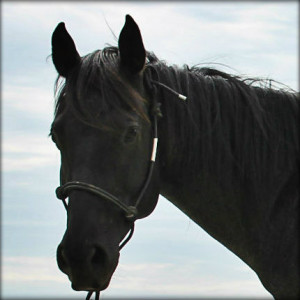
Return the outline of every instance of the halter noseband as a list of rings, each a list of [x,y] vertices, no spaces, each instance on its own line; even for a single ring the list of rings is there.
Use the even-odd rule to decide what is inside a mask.
[[[119,251],[126,245],[133,235],[134,231],[134,222],[138,215],[138,206],[144,195],[151,181],[152,176],[154,168],[156,158],[158,141],[158,132],[157,127],[158,117],[162,116],[160,108],[161,104],[155,100],[153,104],[152,114],[153,118],[153,143],[149,169],[148,172],[147,177],[143,186],[134,205],[135,206],[128,206],[115,196],[111,194],[103,189],[94,185],[83,182],[77,181],[72,181],[68,182],[63,185],[59,186],[56,190],[56,194],[57,198],[63,201],[64,206],[66,210],[69,208],[65,199],[69,196],[69,193],[73,190],[82,190],[90,193],[105,199],[111,202],[117,206],[125,212],[125,218],[132,222],[129,234],[123,242],[119,246]],[[159,82],[154,80],[149,80],[152,84],[163,88],[175,95],[182,100],[186,100],[187,97],[178,93],[172,89],[165,85]],[[89,291],[85,300],[89,300],[94,292],[94,291]],[[100,291],[95,291],[95,299],[98,300],[100,299]]]

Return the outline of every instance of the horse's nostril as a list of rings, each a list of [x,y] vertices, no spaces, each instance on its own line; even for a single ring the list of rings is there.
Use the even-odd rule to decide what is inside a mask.
[[[64,250],[62,246],[60,244],[57,249],[57,260],[59,268],[63,271],[66,270],[68,265],[66,259],[64,255]]]
[[[107,255],[105,251],[101,248],[99,247],[95,247],[94,250],[94,252],[91,259],[91,264],[94,265],[99,265],[104,266],[107,261]]]

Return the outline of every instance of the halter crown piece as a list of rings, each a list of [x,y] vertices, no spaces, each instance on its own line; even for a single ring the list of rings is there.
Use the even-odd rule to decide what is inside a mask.
[[[154,94],[152,114],[153,120],[153,141],[152,152],[150,160],[150,165],[148,170],[148,174],[146,180],[134,205],[135,206],[128,206],[115,196],[111,194],[103,189],[94,185],[87,183],[78,181],[74,181],[68,182],[63,185],[59,186],[56,190],[56,195],[58,199],[62,200],[66,211],[68,210],[68,206],[65,199],[68,198],[69,192],[73,190],[83,190],[90,193],[105,199],[113,203],[125,212],[125,218],[132,222],[130,230],[128,235],[119,246],[119,251],[126,245],[133,235],[134,231],[134,222],[138,215],[138,206],[144,195],[151,181],[152,176],[156,159],[158,140],[158,132],[157,127],[158,117],[162,117],[161,108],[161,103],[157,102],[155,95]],[[150,80],[154,91],[156,94],[156,90],[152,85],[156,85],[160,87],[165,89],[175,95],[180,99],[185,101],[187,97],[178,93],[169,87],[159,82],[154,80]],[[90,291],[87,295],[86,300],[90,300],[93,293],[95,293],[95,300],[100,300],[100,291]]]

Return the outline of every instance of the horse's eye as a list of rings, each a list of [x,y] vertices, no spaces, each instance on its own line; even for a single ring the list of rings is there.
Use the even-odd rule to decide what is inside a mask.
[[[124,137],[124,141],[126,144],[134,142],[135,140],[138,135],[139,131],[139,127],[137,126],[132,126],[128,127],[128,128]]]

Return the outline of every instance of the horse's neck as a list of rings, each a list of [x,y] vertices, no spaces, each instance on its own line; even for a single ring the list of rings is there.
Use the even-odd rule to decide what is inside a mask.
[[[247,193],[242,187],[238,186],[228,189],[221,187],[215,179],[207,174],[201,174],[196,178],[189,182],[184,181],[180,175],[172,172],[173,168],[170,164],[168,172],[160,174],[162,178],[161,185],[161,194],[183,212],[210,235],[221,243],[240,258],[259,274],[265,269],[271,268],[275,257],[285,255],[285,246],[292,248],[297,231],[296,221],[298,208],[295,187],[299,178],[291,176],[287,176],[286,181],[277,186],[273,194],[276,204],[275,206],[271,206],[269,200],[272,202],[274,199],[255,200],[247,197]],[[285,236],[285,245],[281,248],[283,252],[276,252],[278,249],[276,245],[280,244],[282,236]],[[296,222],[289,224],[290,219]]]
[[[248,217],[245,213],[246,206],[244,207],[243,191],[238,186],[231,190],[221,188],[214,178],[206,174],[201,174],[191,182],[186,182],[178,175],[176,179],[172,175],[172,178],[167,178],[162,175],[162,179],[161,194],[176,206],[208,233],[232,251],[245,260],[242,254],[244,249],[250,249],[250,243],[248,227],[252,221],[247,219]],[[172,166],[169,170],[172,171]]]
[[[220,103],[209,101],[205,103],[212,109],[205,111],[200,107],[194,106],[187,112],[181,101],[162,101],[163,118],[159,121],[159,135],[158,162],[161,180],[161,194],[169,200],[213,237],[238,256],[256,272],[267,289],[277,295],[295,289],[290,295],[298,295],[300,275],[297,263],[299,256],[299,245],[296,239],[299,233],[298,227],[299,215],[299,197],[298,138],[297,100],[290,96],[271,95],[271,91],[263,109],[271,116],[269,120],[277,126],[271,128],[267,147],[260,147],[266,142],[258,124],[260,120],[256,119],[257,113],[252,115],[256,118],[248,120],[252,112],[245,112],[244,116],[248,119],[230,123],[235,115],[233,110],[226,115],[228,108],[224,100],[223,119],[230,121],[221,125],[216,129],[215,118],[210,115]],[[236,134],[238,130],[235,124],[242,124],[242,134]],[[280,292],[276,294],[276,286],[281,286]],[[201,122],[200,118],[205,118],[206,123]],[[227,150],[231,147],[237,147],[231,151]],[[228,148],[222,147],[227,142]],[[262,111],[256,110],[261,115]]]
[[[289,214],[295,214],[296,204],[288,209],[289,204],[283,199],[286,195],[282,194],[281,190],[285,190],[287,194],[292,190],[291,199],[295,199],[295,183],[293,179],[293,174],[288,172],[284,173],[278,178],[278,182],[274,179],[271,185],[268,185],[260,190],[260,195],[256,195],[250,190],[240,183],[238,178],[229,185],[223,183],[227,181],[225,177],[221,180],[216,171],[206,171],[199,168],[199,171],[190,175],[188,170],[182,174],[182,168],[178,167],[180,163],[180,157],[174,159],[174,145],[169,143],[167,133],[168,131],[166,121],[164,116],[159,123],[161,137],[160,142],[159,164],[161,180],[161,194],[176,206],[213,237],[237,255],[249,265],[256,270],[266,254],[262,248],[267,244],[272,244],[267,239],[277,239],[276,232],[287,224],[279,222],[271,225],[274,211],[274,202],[280,203],[280,219]],[[179,148],[177,152],[181,152]]]
[[[235,252],[239,252],[239,248],[248,241],[242,241],[245,236],[245,227],[242,223],[243,216],[240,210],[243,199],[243,190],[238,186],[225,190],[218,183],[219,180],[215,174],[210,174],[202,169],[190,171],[184,169],[181,164],[184,158],[175,156],[179,153],[183,153],[180,148],[184,143],[177,144],[173,137],[168,136],[170,128],[165,116],[167,110],[159,123],[159,131],[160,135],[159,148],[159,163],[161,182],[161,194],[175,205],[212,236]],[[239,234],[239,244],[235,245],[229,241],[236,239]],[[189,152],[182,155],[188,156]],[[174,124],[179,121],[175,119]],[[179,103],[174,103],[175,107]],[[197,152],[198,148],[193,150]]]

